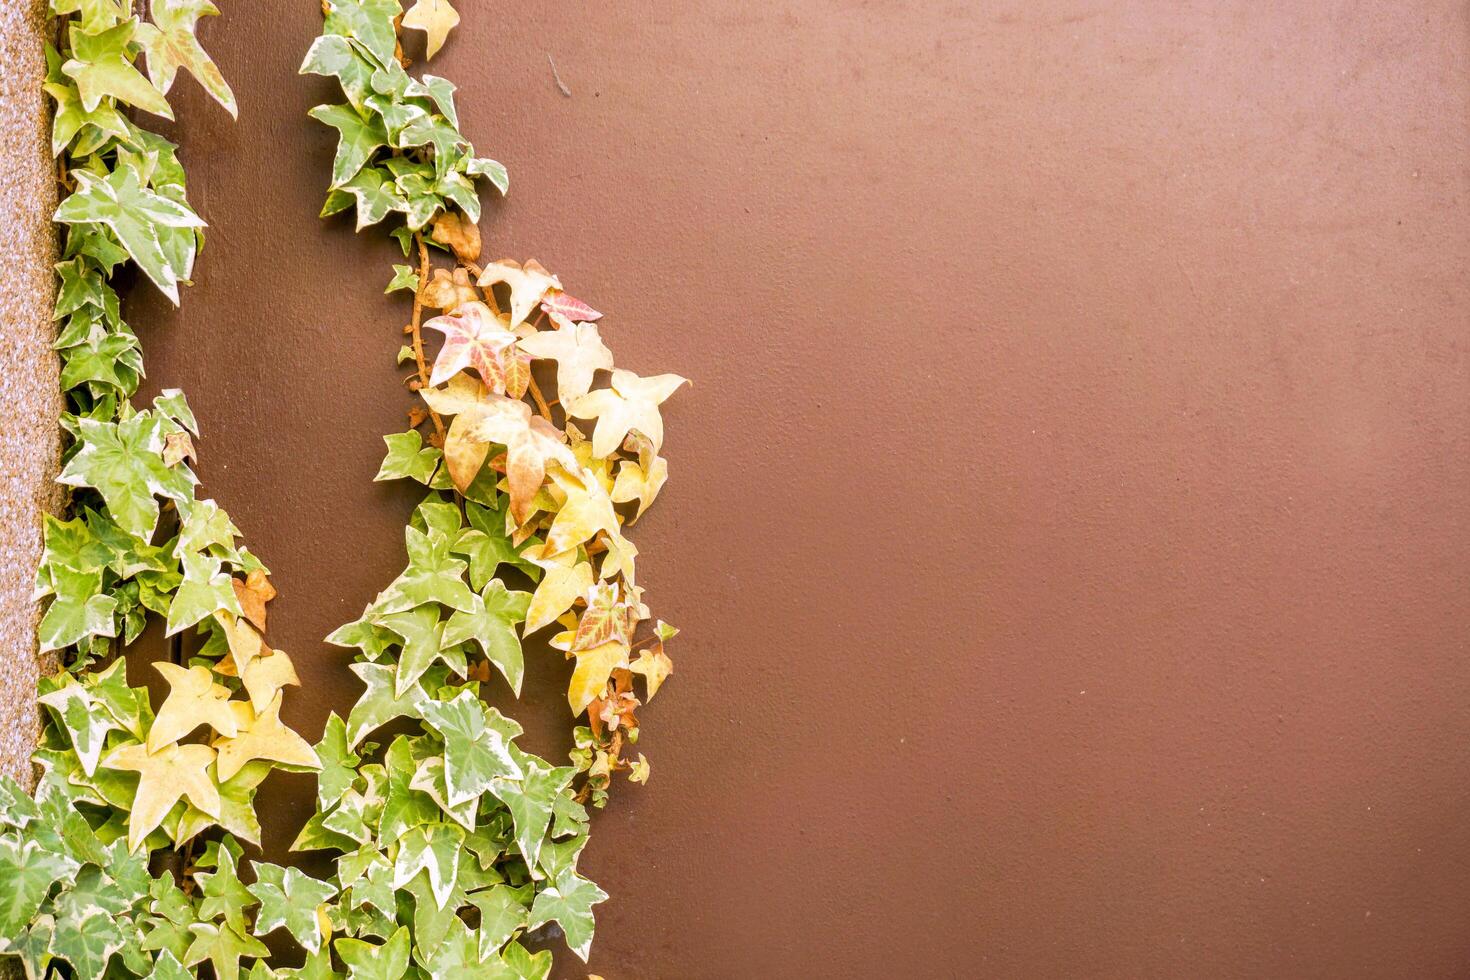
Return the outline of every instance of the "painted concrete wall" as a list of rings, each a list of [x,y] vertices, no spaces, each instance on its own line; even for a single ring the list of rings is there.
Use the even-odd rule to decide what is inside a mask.
[[[28,782],[32,776],[28,760],[39,724],[34,689],[42,664],[36,653],[37,604],[30,600],[40,547],[42,510],[55,507],[60,496],[54,481],[60,435],[56,422],[60,406],[57,361],[51,350],[52,264],[55,259],[55,238],[49,218],[55,206],[55,173],[49,147],[49,125],[41,85],[45,75],[43,0],[15,0],[0,6],[0,768]]]

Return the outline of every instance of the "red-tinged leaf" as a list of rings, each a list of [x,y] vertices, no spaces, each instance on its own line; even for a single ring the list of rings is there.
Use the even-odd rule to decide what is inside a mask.
[[[573,321],[588,322],[600,319],[603,315],[582,301],[563,292],[553,291],[542,299],[541,308],[549,314],[559,314]]]
[[[514,345],[516,338],[484,303],[470,302],[459,307],[455,312],[430,319],[423,325],[445,334],[444,343],[435,361],[430,380],[432,386],[440,385],[461,371],[472,367],[489,389],[503,392],[507,384],[502,369],[502,353]]]

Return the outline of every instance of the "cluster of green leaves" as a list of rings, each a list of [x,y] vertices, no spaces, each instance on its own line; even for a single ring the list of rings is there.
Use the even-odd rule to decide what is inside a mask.
[[[402,214],[409,230],[421,229],[452,203],[478,221],[480,202],[473,180],[486,176],[503,194],[509,184],[505,168],[494,160],[475,156],[472,144],[461,134],[454,100],[455,86],[446,79],[426,74],[420,80],[411,76],[400,61],[395,19],[402,12],[397,0],[328,0],[324,33],[311,46],[300,71],[338,79],[347,103],[316,106],[309,115],[337,130],[340,137],[332,167],[330,191],[321,215],[327,216],[355,206],[358,229],[377,223],[394,211]]]

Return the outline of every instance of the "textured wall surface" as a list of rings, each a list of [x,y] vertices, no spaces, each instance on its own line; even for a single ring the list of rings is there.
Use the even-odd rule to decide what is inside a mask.
[[[0,420],[0,769],[29,782],[32,776],[29,757],[39,725],[35,689],[41,662],[36,653],[37,604],[31,600],[41,543],[41,511],[55,507],[60,497],[54,481],[59,443],[56,420],[60,407],[57,361],[50,346],[54,336],[51,321],[55,240],[50,218],[55,205],[55,174],[49,149],[49,127],[41,87],[45,74],[43,40],[45,0],[14,0],[0,7],[0,256]]]
[[[604,332],[625,367],[694,378],[668,406],[669,486],[634,534],[655,613],[681,626],[675,675],[643,716],[654,779],[601,814],[585,866],[608,885],[591,971],[612,977],[1436,978],[1470,974],[1470,235],[1470,13],[1464,0],[859,2],[844,0],[496,4],[471,1],[434,71],[458,81],[465,132],[511,168],[512,195],[483,220],[489,255],[536,256],[607,315]],[[238,125],[179,82],[190,187],[212,228],[198,278],[177,314],[141,293],[131,312],[145,334],[151,384],[184,386],[204,425],[202,477],[275,572],[272,637],[295,656],[306,686],[286,710],[310,734],[357,695],[342,653],[320,642],[398,572],[411,493],[370,481],[409,400],[394,388],[403,304],[381,295],[396,253],[382,235],[316,219],[335,135],[303,117],[332,87],[294,72],[320,21],[315,2],[233,2],[206,31],[241,99]],[[543,752],[565,747],[564,664],[536,651],[526,700],[515,708]],[[273,776],[264,808],[279,852],[309,811],[310,781]],[[556,90],[548,52],[573,95]]]

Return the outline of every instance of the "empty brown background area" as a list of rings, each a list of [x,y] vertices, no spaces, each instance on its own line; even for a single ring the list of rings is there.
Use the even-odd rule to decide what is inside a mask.
[[[1470,8],[1456,2],[733,2],[461,3],[465,21],[431,69],[460,83],[463,130],[512,171],[512,194],[483,220],[488,256],[536,257],[608,316],[603,331],[624,367],[694,378],[667,408],[672,481],[634,536],[655,613],[682,627],[675,676],[643,716],[653,779],[600,814],[584,867],[615,896],[600,912],[592,972],[621,977],[1449,977],[1470,975],[1470,604],[1465,580],[1470,539]],[[272,638],[296,657],[305,683],[287,717],[311,736],[359,690],[324,635],[358,611],[399,570],[410,492],[370,481],[409,400],[396,386],[403,301],[381,295],[395,251],[384,235],[317,218],[335,135],[304,117],[333,87],[294,73],[321,20],[314,1],[230,2],[204,33],[241,98],[237,125],[181,80],[184,155],[211,241],[179,314],[136,291],[152,384],[185,387],[204,425],[202,477],[275,572]],[[564,664],[533,650],[533,683],[516,711],[542,752],[565,751]],[[264,803],[276,854],[306,817],[311,781],[275,777]],[[553,85],[548,53],[573,94]]]

